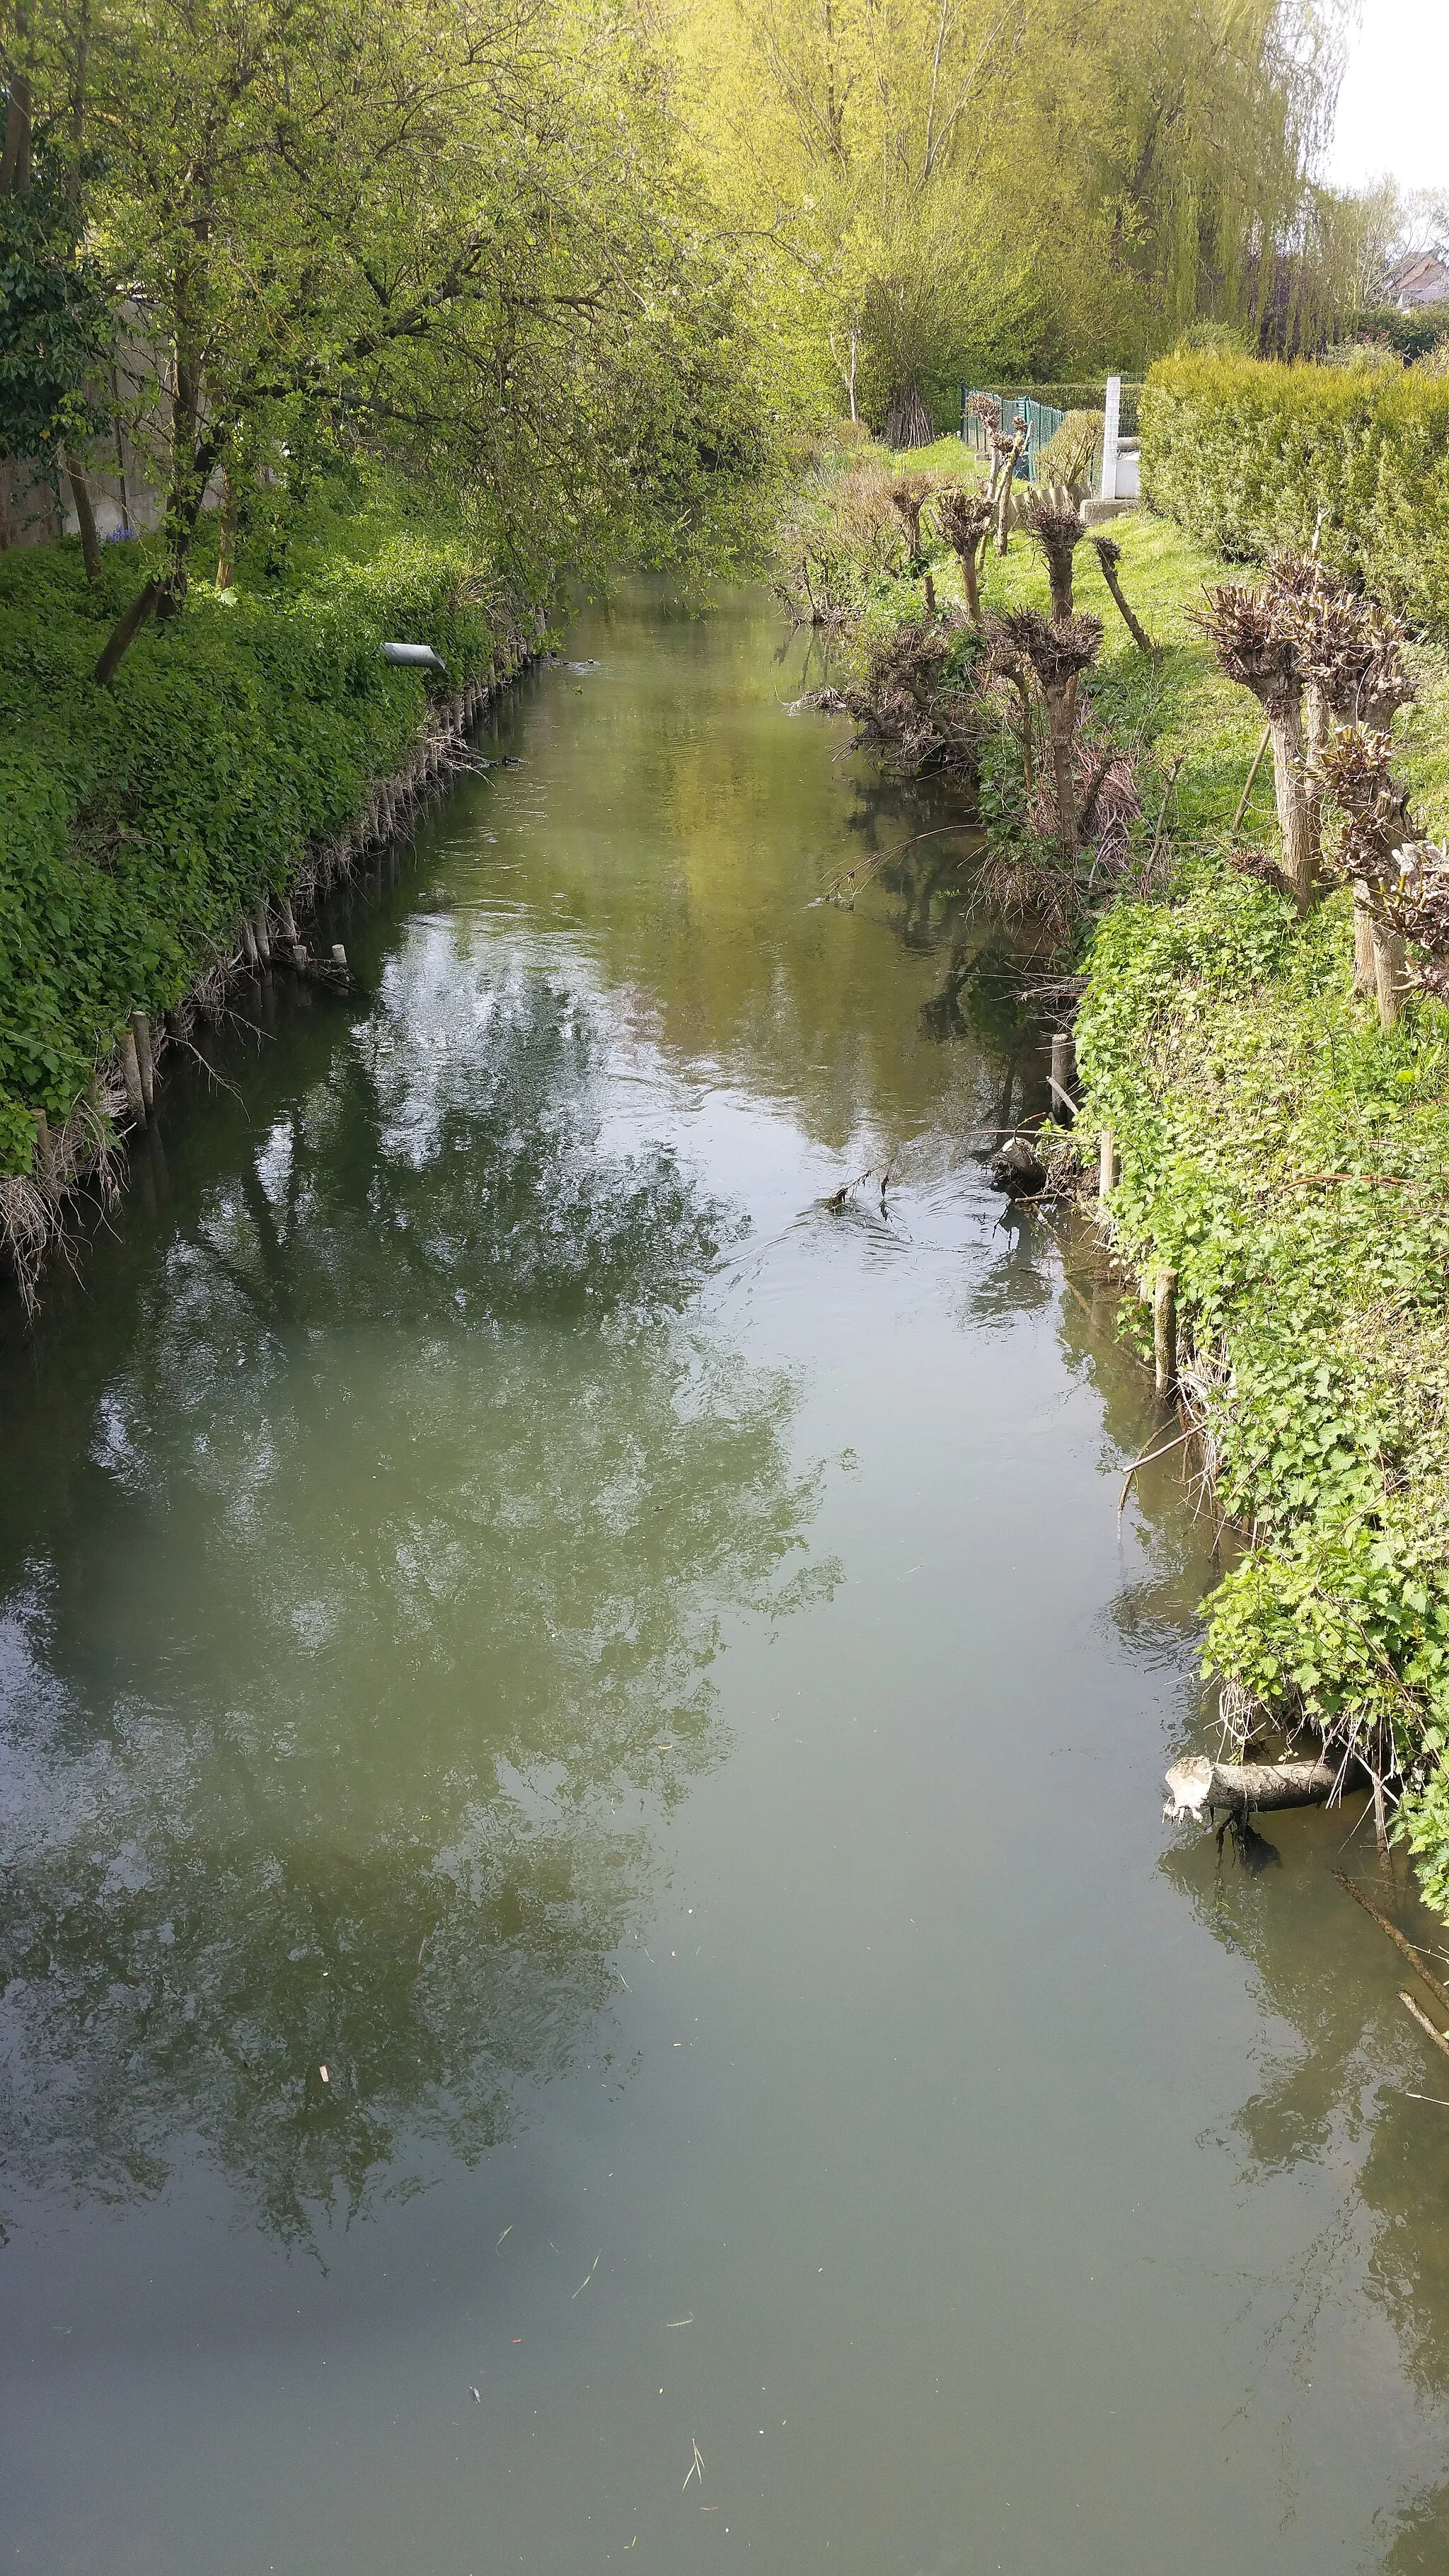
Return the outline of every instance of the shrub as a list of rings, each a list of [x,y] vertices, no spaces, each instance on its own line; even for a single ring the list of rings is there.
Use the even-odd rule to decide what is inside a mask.
[[[1102,410],[1074,409],[1065,414],[1062,425],[1036,458],[1034,473],[1039,486],[1059,485],[1078,499],[1087,496],[1095,479],[1104,435],[1105,419]]]
[[[1229,555],[1265,557],[1277,549],[1307,550],[1323,512],[1322,557],[1352,580],[1388,599],[1422,627],[1449,634],[1449,379],[1420,373],[1367,371],[1206,356],[1182,356],[1160,362],[1151,370],[1143,395],[1142,458],[1144,488],[1151,502],[1203,542]]]

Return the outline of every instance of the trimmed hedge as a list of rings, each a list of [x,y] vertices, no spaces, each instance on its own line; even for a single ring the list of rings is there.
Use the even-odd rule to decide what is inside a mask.
[[[0,1173],[31,1170],[37,1107],[63,1122],[136,1007],[159,1013],[176,1005],[216,949],[227,945],[239,912],[290,881],[308,846],[343,830],[365,805],[372,781],[398,770],[423,726],[424,679],[382,661],[380,641],[392,634],[430,641],[448,666],[448,694],[488,667],[507,619],[472,599],[477,555],[462,531],[419,521],[397,504],[374,500],[363,508],[318,514],[282,583],[244,572],[230,604],[198,582],[183,618],[143,632],[108,690],[89,678],[103,636],[148,569],[139,544],[107,547],[101,583],[88,588],[76,547],[28,550],[0,559]]]
[[[1320,511],[1327,511],[1321,543],[1325,559],[1394,604],[1424,629],[1449,634],[1449,377],[1186,355],[1158,362],[1149,372],[1142,398],[1142,475],[1148,501],[1217,552],[1258,559],[1280,547],[1307,548]]]

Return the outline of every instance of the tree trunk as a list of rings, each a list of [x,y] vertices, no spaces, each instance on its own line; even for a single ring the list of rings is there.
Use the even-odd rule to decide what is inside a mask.
[[[1362,900],[1362,888],[1356,884],[1354,914],[1354,993],[1365,997],[1377,993],[1377,984],[1373,921]]]
[[[886,418],[883,435],[885,445],[897,451],[927,446],[934,442],[935,432],[918,388],[914,382],[893,394]]]
[[[1405,941],[1400,935],[1375,922],[1372,926],[1375,981],[1381,1027],[1391,1029],[1399,1020],[1407,957]]]
[[[82,466],[72,449],[65,452],[65,464],[76,511],[86,577],[89,582],[98,581],[101,572],[100,549],[94,514]]]
[[[959,558],[962,570],[963,589],[969,616],[976,627],[980,628],[983,622],[979,594],[977,571],[977,550],[974,545],[960,551]]]
[[[997,498],[996,546],[998,557],[1007,555],[1010,527],[1011,497],[1012,482],[1020,450],[1012,446],[1004,459],[1001,483]]]
[[[1328,706],[1322,691],[1316,683],[1309,682],[1305,689],[1304,708],[1306,737],[1304,766],[1306,799],[1315,849],[1321,846],[1321,823],[1322,793],[1318,782],[1317,765],[1327,743],[1329,728]]]
[[[1153,1302],[1155,1390],[1159,1397],[1167,1397],[1175,1386],[1178,1372],[1177,1269],[1168,1267],[1159,1271],[1154,1285]]]
[[[167,506],[162,531],[167,560],[161,573],[151,579],[116,626],[96,666],[94,677],[107,684],[149,615],[168,619],[184,610],[189,584],[189,559],[207,483],[227,445],[227,430],[219,424],[198,444],[197,433],[201,395],[199,371],[178,357],[176,394],[173,405],[172,464]]]
[[[1283,872],[1293,892],[1300,914],[1308,911],[1316,874],[1318,853],[1304,773],[1302,709],[1300,700],[1270,712],[1274,760],[1276,797],[1281,839]]]
[[[199,442],[202,401],[202,364],[189,347],[177,341],[171,431],[171,473],[162,532],[167,561],[159,581],[156,614],[164,620],[183,612],[189,589],[190,556],[206,484],[223,444],[215,431],[202,448]]]
[[[218,556],[215,585],[218,592],[229,590],[233,584],[235,564],[235,550],[238,522],[238,497],[230,467],[224,467],[222,475],[222,497],[218,533]]]
[[[149,580],[117,623],[94,668],[93,677],[99,685],[109,685],[127,650],[156,608],[161,589],[160,581]]]
[[[1154,651],[1152,642],[1125,598],[1115,566],[1103,561],[1103,572],[1111,595],[1139,650],[1150,657]]]
[[[1274,1764],[1223,1764],[1205,1756],[1185,1757],[1165,1774],[1168,1796],[1163,1818],[1172,1822],[1188,1816],[1200,1821],[1207,1810],[1221,1810],[1240,1819],[1250,1813],[1326,1802],[1340,1777],[1340,1767],[1325,1761],[1292,1761]]]
[[[1076,831],[1075,786],[1070,742],[1060,739],[1053,722],[1051,742],[1051,753],[1058,822],[1059,845],[1064,865],[1070,866],[1075,856],[1077,846]]]
[[[17,66],[11,73],[3,147],[0,151],[0,194],[17,196],[27,192],[31,175],[31,82]],[[15,15],[17,46],[24,41],[27,32],[25,10],[17,9]]]

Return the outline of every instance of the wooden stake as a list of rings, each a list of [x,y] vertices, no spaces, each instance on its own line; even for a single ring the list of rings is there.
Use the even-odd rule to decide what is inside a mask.
[[[1230,829],[1235,834],[1242,822],[1260,768],[1271,742],[1271,728],[1265,730],[1253,761]]]
[[[148,1015],[143,1011],[138,1010],[132,1013],[132,1027],[135,1037],[145,1107],[149,1114],[154,1105],[155,1085],[155,1070]]]
[[[35,1123],[37,1132],[35,1158],[35,1167],[42,1184],[48,1183],[51,1175],[53,1152],[53,1144],[47,1114],[43,1108],[38,1108],[31,1113]]]
[[[295,918],[288,897],[280,892],[275,899],[285,936],[289,944],[295,947],[300,944]]]
[[[264,966],[271,963],[271,949],[266,905],[259,905],[253,917],[256,945],[259,956]]]
[[[340,943],[334,943],[331,952],[333,963],[345,972],[347,969],[347,960],[345,946]]]
[[[1099,1199],[1106,1201],[1118,1180],[1118,1157],[1114,1135],[1111,1127],[1104,1127],[1099,1134]]]
[[[1055,1032],[1051,1040],[1051,1084],[1053,1096],[1053,1115],[1059,1124],[1069,1121],[1075,1113],[1071,1093],[1073,1062],[1072,1040],[1068,1032]]]
[[[1157,1275],[1153,1297],[1154,1339],[1156,1390],[1160,1397],[1171,1393],[1177,1377],[1177,1324],[1176,1301],[1178,1274],[1174,1268],[1164,1268]]]
[[[259,965],[259,958],[251,919],[244,913],[240,918],[239,926],[243,953],[248,964],[255,968]]]
[[[146,1124],[146,1109],[134,1032],[128,1025],[120,1034],[119,1049],[128,1107],[133,1122],[139,1127]]]
[[[1402,994],[1406,987],[1406,946],[1402,937],[1376,922],[1373,926],[1373,950],[1380,1023],[1384,1029],[1391,1029],[1399,1020]]]

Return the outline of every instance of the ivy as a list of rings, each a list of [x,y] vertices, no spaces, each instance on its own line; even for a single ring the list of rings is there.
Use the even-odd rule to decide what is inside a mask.
[[[303,522],[287,580],[267,585],[244,559],[233,603],[196,585],[186,615],[142,635],[109,690],[91,682],[99,631],[138,584],[139,546],[107,547],[101,584],[88,587],[75,547],[19,550],[0,560],[0,1172],[28,1171],[34,1161],[36,1108],[63,1121],[133,1009],[172,1009],[245,909],[290,881],[308,846],[344,829],[364,804],[372,781],[400,767],[421,726],[426,700],[423,678],[382,661],[385,635],[417,636],[435,645],[454,689],[489,664],[499,639],[499,609],[477,603],[476,554],[463,528],[422,518],[397,496],[380,495],[338,508],[335,495],[319,500]]]
[[[1221,1502],[1254,1543],[1206,1602],[1206,1665],[1292,1718],[1307,1717],[1340,1743],[1380,1726],[1393,1738],[1411,1784],[1402,1819],[1430,1899],[1449,1911],[1449,1549],[1449,1222],[1442,1177],[1449,1164],[1449,1025],[1437,1004],[1414,1003],[1387,1033],[1352,995],[1350,902],[1335,895],[1300,924],[1290,904],[1258,879],[1205,864],[1186,873],[1178,901],[1115,907],[1096,928],[1076,1040],[1089,1120],[1114,1127],[1122,1164],[1111,1218],[1119,1251],[1143,1271],[1170,1261],[1194,1344],[1230,1368],[1213,1426],[1222,1461]]]

